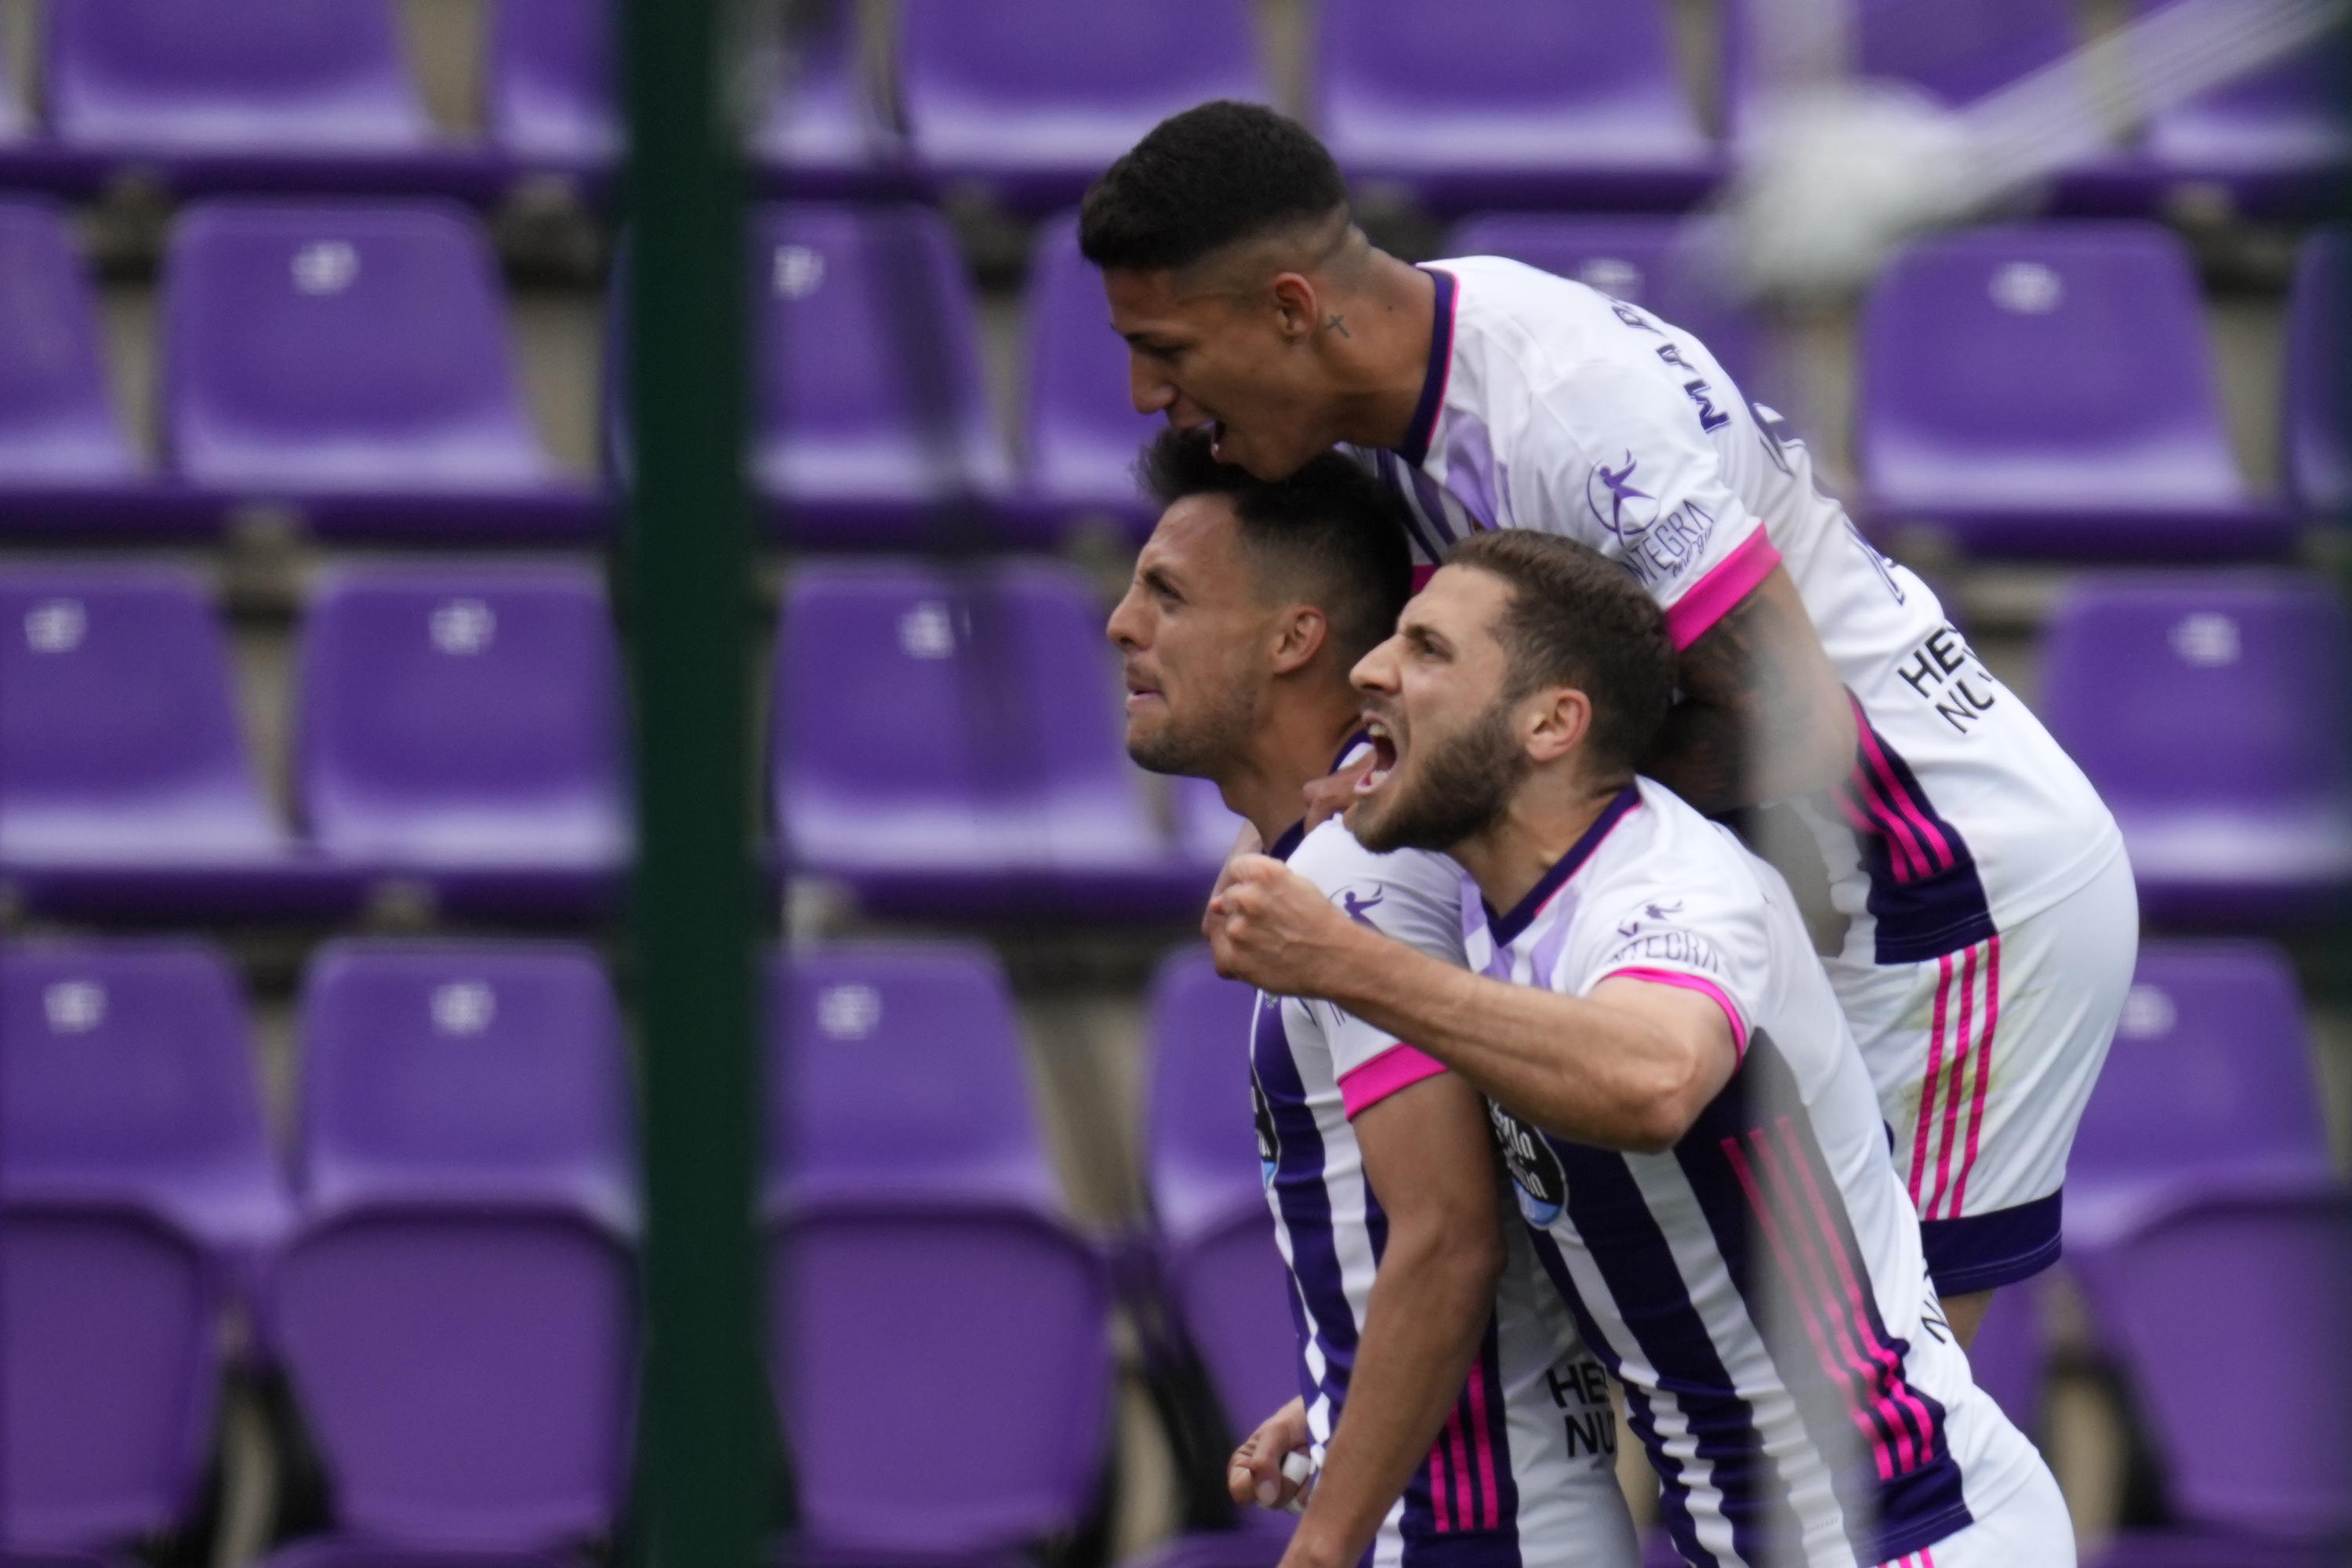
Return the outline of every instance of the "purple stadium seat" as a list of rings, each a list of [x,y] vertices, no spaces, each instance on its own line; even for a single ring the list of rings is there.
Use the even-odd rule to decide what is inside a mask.
[[[607,1533],[625,1492],[635,1380],[635,1158],[627,1069],[613,993],[591,952],[563,944],[340,942],[312,962],[302,1001],[305,1065],[299,1154],[302,1225],[273,1274],[265,1322],[322,1454],[341,1524],[369,1540],[474,1551],[538,1551]]]
[[[217,872],[269,865],[283,854],[283,839],[263,800],[239,731],[224,640],[204,588],[191,574],[164,567],[92,569],[13,567],[0,573],[0,865],[9,876],[142,876],[193,868]]]
[[[2172,1514],[2189,1524],[2288,1542],[2352,1542],[2352,1405],[2317,1392],[2352,1386],[2352,1343],[2343,1328],[2352,1318],[2352,1191],[2242,1192],[2189,1198],[2120,1244],[2074,1259],[2085,1296],[2122,1356],[2166,1484]]]
[[[16,200],[0,205],[0,319],[10,324],[0,335],[0,477],[8,490],[86,486],[120,487],[138,479],[137,466],[110,393],[91,290],[60,212],[45,205]]]
[[[1796,88],[1823,74],[1846,74],[1900,84],[1948,107],[1963,107],[2070,53],[2081,41],[2075,9],[2067,0],[1848,0],[1840,7],[1808,7],[1822,25],[1811,31],[1780,27],[1769,37],[1757,36],[1767,18],[1782,23],[1787,16],[1759,0],[1736,0],[1726,36],[1726,114],[1743,135],[1765,95],[1775,87]]]
[[[789,586],[777,656],[772,763],[776,818],[798,870],[845,882],[874,908],[1004,917],[1024,913],[1159,913],[1187,907],[1206,890],[1196,862],[1174,855],[1159,835],[1119,739],[1116,684],[1101,637],[1099,606],[1081,579],[1062,568],[1018,564],[960,574],[932,569],[840,566],[805,568]]]
[[[286,1223],[285,1187],[264,1127],[255,1060],[237,984],[215,952],[190,942],[27,944],[0,948],[0,1545],[27,1551],[93,1548],[129,1542],[178,1523],[194,1502],[213,1435],[225,1303]]]
[[[2242,1534],[2201,1531],[2123,1532],[2112,1537],[2097,1553],[2086,1559],[2089,1568],[2343,1568],[2343,1552],[2335,1545],[2282,1542]]]
[[[778,194],[821,198],[909,193],[900,140],[877,110],[861,46],[857,0],[817,0],[788,8],[773,55],[772,82],[764,110],[752,133],[751,153],[767,187]]]
[[[428,144],[432,129],[405,65],[392,0],[218,0],[195,7],[173,0],[51,0],[47,32],[46,94],[50,128],[65,146],[143,162],[193,155],[261,156],[282,162],[345,160],[356,155],[415,153]]]
[[[2352,630],[2343,607],[2320,583],[2288,574],[2245,574],[2182,584],[2176,579],[2084,580],[2062,599],[2047,634],[2040,712],[2095,784],[2124,828],[2146,918],[2274,925],[2337,909],[2352,882],[2352,708],[2346,703],[2345,671],[2352,667]]]
[[[1109,1274],[1104,1256],[1070,1230],[1029,1100],[1011,996],[994,959],[972,947],[891,945],[812,950],[771,965],[767,1210],[773,1237],[767,1292],[772,1376],[798,1464],[802,1526],[814,1540],[888,1552],[928,1552],[1006,1548],[1070,1527],[1082,1516],[1102,1458],[1110,1405]],[[923,1409],[912,1423],[886,1413]]]
[[[900,548],[942,543],[978,525],[962,514],[992,506],[1009,485],[1008,464],[987,403],[971,293],[952,237],[936,210],[903,205],[872,208],[809,205],[767,208],[754,219],[756,408],[753,466],[760,491],[782,510],[792,537],[803,543]]]
[[[2345,183],[2352,177],[2352,118],[2346,113],[2347,93],[2352,91],[2352,40],[2342,31],[2282,64],[2151,115],[2137,153],[2158,184],[2178,193],[2185,186],[2225,192],[2237,212],[2273,217],[2340,207]],[[2139,11],[2150,15],[2178,0],[2140,0]]]
[[[527,163],[572,168],[597,168],[611,163],[620,149],[614,9],[603,0],[495,0],[485,64],[486,122],[490,136],[503,151]]]
[[[1288,1543],[1295,1521],[1290,1515],[1253,1510],[1243,1515],[1238,1530],[1192,1532],[1171,1537],[1130,1562],[1132,1568],[1277,1568]]]
[[[1160,967],[1150,1004],[1152,1052],[1148,1107],[1148,1166],[1168,1289],[1238,1438],[1300,1391],[1297,1334],[1286,1304],[1291,1289],[1274,1237],[1250,1115],[1249,1036],[1256,1003],[1251,987],[1217,977],[1202,950],[1180,952]]]
[[[621,670],[612,616],[597,574],[583,565],[550,564],[490,570],[342,569],[328,575],[312,599],[299,645],[296,779],[300,811],[313,842],[331,860],[373,875],[448,879],[461,895],[593,905],[624,870],[631,837]]]
[[[1196,0],[1177,7],[1150,0],[1003,0],[981,7],[961,0],[904,0],[899,17],[900,93],[913,157],[922,172],[944,184],[979,184],[1013,206],[1035,211],[1072,202],[1117,158],[1164,117],[1210,99],[1266,100],[1269,91],[1256,63],[1253,19],[1247,0]]]
[[[1139,493],[1133,469],[1141,449],[1165,425],[1160,416],[1136,415],[1130,398],[1128,346],[1109,330],[1099,275],[1077,250],[1075,218],[1065,216],[1046,226],[1039,235],[1028,288],[1027,462],[1024,490],[1017,509],[1032,533],[1049,538],[1073,520],[1109,518],[1138,536],[1150,525],[1153,510]]]
[[[169,250],[163,303],[163,429],[173,462],[184,479],[211,492],[264,501],[389,497],[430,502],[441,527],[496,526],[500,509],[567,493],[524,407],[491,250],[479,225],[460,210],[434,204],[216,205],[194,209],[179,222]]]
[[[1435,27],[1417,0],[1327,0],[1320,12],[1315,100],[1319,128],[1336,157],[1360,190],[1400,185],[1426,205],[1450,211],[1486,205],[1680,206],[1700,195],[1716,174],[1715,148],[1703,133],[1675,62],[1665,5],[1654,0],[1461,0]]]
[[[2030,1436],[2038,1435],[2042,1388],[2049,1352],[2041,1292],[2033,1282],[2004,1288],[1994,1298],[1968,1353],[1973,1382],[1991,1396],[2012,1423]]]
[[[265,1559],[263,1568],[586,1568],[583,1558],[539,1552],[517,1553],[421,1550],[373,1542],[324,1540],[299,1542]]]
[[[2290,306],[2284,418],[2284,460],[2290,493],[2306,515],[2341,519],[2352,513],[2352,370],[2339,348],[2352,331],[2352,232],[2333,228],[2308,238],[2299,254]]]
[[[1699,338],[1752,397],[1763,395],[1772,376],[1764,326],[1713,286],[1682,224],[1673,219],[1491,214],[1468,219],[1454,230],[1446,247],[1452,256],[1503,256],[1583,283],[1638,306]]]
[[[1854,449],[1875,521],[1932,523],[1974,553],[2121,556],[2275,554],[2294,541],[2294,519],[2251,496],[2229,443],[2197,282],[2183,242],[2154,226],[2080,224],[1982,231],[1918,242],[1900,254],[1875,284],[1864,310]]]

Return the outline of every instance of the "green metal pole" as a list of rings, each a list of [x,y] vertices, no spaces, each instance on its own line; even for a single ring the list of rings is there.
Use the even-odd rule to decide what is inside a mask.
[[[636,717],[639,858],[633,905],[649,1220],[645,1261],[646,1357],[637,1459],[636,1561],[667,1568],[749,1568],[757,1560],[772,1480],[765,1382],[758,1351],[753,1146],[756,1090],[751,959],[754,885],[748,859],[747,541],[742,480],[744,271],[734,128],[726,121],[719,80],[729,30],[726,0],[627,0],[623,37],[632,154],[627,178],[629,391],[635,461],[625,562]]]

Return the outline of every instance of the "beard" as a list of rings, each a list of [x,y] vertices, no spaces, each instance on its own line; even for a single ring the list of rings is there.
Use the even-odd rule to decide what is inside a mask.
[[[1178,723],[1171,710],[1160,728],[1139,736],[1129,731],[1125,745],[1131,761],[1150,773],[1169,775],[1215,778],[1244,751],[1256,725],[1255,696],[1236,680],[1221,685],[1222,700],[1217,705]]]
[[[1432,748],[1419,767],[1415,781],[1393,781],[1387,788],[1406,787],[1374,811],[1360,805],[1347,813],[1347,826],[1364,847],[1381,855],[1402,849],[1444,851],[1478,833],[1499,816],[1531,765],[1511,732],[1506,705],[1497,703],[1461,733]]]

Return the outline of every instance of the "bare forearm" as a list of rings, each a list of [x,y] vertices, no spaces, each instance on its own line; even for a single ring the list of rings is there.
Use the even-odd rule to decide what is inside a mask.
[[[1611,1148],[1646,1149],[1666,1146],[1680,1132],[1675,1110],[1687,1098],[1694,1064],[1674,1040],[1638,1018],[1580,997],[1488,979],[1428,957],[1374,932],[1356,930],[1343,950],[1333,954],[1331,988],[1318,994],[1444,1063],[1498,1102],[1559,1136]]]
[[[1392,1232],[1375,1280],[1343,1410],[1304,1517],[1283,1560],[1283,1568],[1338,1568],[1359,1562],[1388,1512],[1430,1450],[1462,1391],[1493,1308],[1494,1281],[1500,1259],[1498,1237],[1491,1248],[1464,1247],[1436,1237],[1402,1247]]]
[[[1835,715],[1760,701],[1747,709],[1728,709],[1685,698],[1672,708],[1643,772],[1702,811],[1712,814],[1806,795],[1834,784],[1849,769],[1851,751],[1837,746]]]

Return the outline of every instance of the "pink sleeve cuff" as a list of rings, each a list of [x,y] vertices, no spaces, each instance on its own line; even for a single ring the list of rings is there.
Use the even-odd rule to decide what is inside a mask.
[[[1751,533],[1664,612],[1664,622],[1676,652],[1687,648],[1754,590],[1781,562],[1760,521]]]
[[[1623,978],[1672,986],[1696,992],[1712,999],[1724,1012],[1733,1034],[1736,1055],[1743,1059],[1748,1040],[1748,1029],[1740,1011],[1723,990],[1713,982],[1687,972],[1648,968],[1628,968],[1611,972],[1601,979]]]
[[[1339,1077],[1339,1083],[1345,1113],[1351,1121],[1364,1110],[1405,1089],[1445,1071],[1444,1065],[1408,1044],[1400,1043]]]

